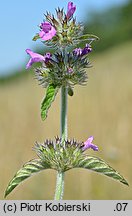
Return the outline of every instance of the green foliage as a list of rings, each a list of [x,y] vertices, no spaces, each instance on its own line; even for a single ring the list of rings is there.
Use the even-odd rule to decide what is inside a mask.
[[[127,185],[128,185],[127,181],[115,170],[111,167],[103,160],[99,158],[95,157],[88,156],[84,156],[79,162],[78,166],[76,167],[80,168],[91,169],[89,170],[95,171],[112,178],[119,181],[124,184]]]
[[[54,86],[56,85],[50,84],[47,89],[45,98],[44,99],[42,102],[41,107],[41,116],[42,120],[45,120],[47,116],[47,113],[52,103],[53,102],[58,91],[58,87]]]
[[[67,141],[66,144],[67,147],[64,150],[61,145],[61,139],[57,138],[56,139],[56,140],[58,144],[54,150],[54,145],[52,141],[48,141],[43,145],[36,144],[36,149],[37,153],[40,158],[41,159],[35,159],[30,161],[23,166],[16,174],[10,182],[5,192],[5,197],[12,192],[14,188],[26,179],[30,177],[31,177],[31,175],[39,172],[40,171],[51,168],[63,172],[73,168],[83,168],[98,172],[114,179],[117,180],[126,185],[128,185],[127,181],[115,170],[111,167],[103,160],[95,157],[83,155],[82,157],[81,152],[80,150],[79,152],[80,145],[75,142]]]
[[[97,36],[101,39],[99,43],[96,44],[96,51],[102,51],[110,47],[120,44],[124,42],[132,39],[132,1],[128,1],[127,3],[121,6],[116,7],[108,9],[107,11],[97,12],[93,13],[88,16],[90,21],[86,20],[85,25],[85,33],[88,33],[89,31],[93,34],[97,34]]]
[[[12,192],[13,189],[23,181],[31,176],[31,175],[43,170],[46,169],[51,168],[46,164],[47,165],[42,164],[41,160],[39,159],[36,159],[32,160],[25,164],[16,174],[10,182],[5,192],[5,197]]]

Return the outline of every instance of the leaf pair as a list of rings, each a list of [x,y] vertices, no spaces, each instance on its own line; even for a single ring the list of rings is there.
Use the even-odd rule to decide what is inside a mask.
[[[95,157],[87,156],[85,155],[79,160],[78,165],[77,165],[73,168],[83,168],[98,172],[114,179],[117,180],[126,185],[128,185],[127,181],[115,170],[111,167],[103,160]],[[51,168],[40,159],[34,159],[25,164],[24,165],[16,174],[12,180],[10,182],[7,188],[5,193],[5,197],[10,193],[11,193],[13,189],[23,181],[31,176],[31,175],[43,170]]]

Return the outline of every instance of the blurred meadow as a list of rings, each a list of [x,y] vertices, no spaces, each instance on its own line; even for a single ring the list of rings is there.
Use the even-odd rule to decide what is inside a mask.
[[[68,130],[69,138],[74,138],[85,141],[90,135],[94,135],[94,142],[99,148],[99,152],[87,151],[88,154],[98,156],[105,160],[125,177],[130,186],[128,187],[105,176],[84,169],[76,169],[66,172],[65,177],[65,186],[64,199],[77,199],[75,200],[88,199],[132,199],[132,174],[131,170],[132,160],[132,72],[132,40],[121,41],[118,45],[111,45],[105,50],[90,55],[89,57],[93,67],[88,70],[88,84],[84,87],[80,86],[74,87],[74,97],[68,97]],[[36,156],[35,152],[31,149],[34,145],[35,141],[42,142],[47,138],[53,138],[60,133],[59,127],[60,125],[60,95],[59,93],[49,112],[47,118],[43,123],[40,117],[40,104],[45,93],[45,89],[42,88],[34,78],[31,71],[27,71],[25,75],[12,78],[0,82],[0,144],[1,148],[0,155],[0,199],[4,199],[4,192],[8,183],[16,172],[23,164]],[[18,186],[6,199],[39,199],[53,199],[56,179],[56,172],[48,170],[33,176]],[[100,41],[93,45],[95,51],[97,45]]]

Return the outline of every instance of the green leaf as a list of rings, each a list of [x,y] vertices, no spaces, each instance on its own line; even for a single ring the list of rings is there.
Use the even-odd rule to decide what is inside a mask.
[[[98,172],[114,179],[117,180],[126,185],[128,185],[127,181],[115,170],[111,167],[103,160],[99,158],[88,156],[83,156],[85,157],[80,160],[78,165],[76,166],[79,168],[83,168],[92,170]]]
[[[82,41],[89,40],[93,41],[94,40],[100,40],[98,39],[100,38],[95,35],[90,34],[87,34],[83,35],[77,38]]]
[[[35,41],[39,39],[40,39],[40,38],[39,34],[36,34],[33,38],[32,40]]]
[[[13,189],[23,181],[29,177],[33,174],[34,174],[45,169],[51,168],[47,165],[42,164],[41,160],[39,159],[35,159],[33,160],[32,160],[23,165],[23,167],[17,172],[13,178],[9,183],[5,192],[5,197],[10,193],[11,193]]]
[[[47,116],[47,113],[52,103],[53,102],[58,91],[58,87],[52,84],[50,84],[47,89],[45,98],[44,99],[42,102],[41,107],[41,116],[42,120],[45,120]]]

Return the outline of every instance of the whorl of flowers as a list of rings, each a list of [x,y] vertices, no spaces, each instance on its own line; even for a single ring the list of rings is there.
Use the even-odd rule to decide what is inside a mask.
[[[85,69],[91,67],[88,58],[89,53],[92,51],[91,42],[99,38],[93,35],[83,35],[83,25],[76,22],[76,20],[73,16],[76,10],[76,6],[71,2],[69,2],[67,8],[66,14],[63,9],[58,8],[56,11],[56,17],[48,12],[45,15],[45,19],[39,26],[39,31],[33,39],[34,41],[40,39],[46,45],[56,49],[53,54],[49,53],[42,55],[35,53],[29,49],[25,50],[31,57],[26,67],[27,69],[31,67],[33,63],[40,62],[42,66],[35,68],[35,74],[38,80],[43,87],[47,87],[51,84],[59,88],[64,85],[71,89],[74,85],[78,84],[81,85],[86,83],[88,77]],[[84,47],[80,47],[80,43],[83,41],[86,41],[86,45]]]
[[[38,156],[41,160],[43,162],[47,164],[51,168],[61,172],[64,172],[70,169],[71,169],[77,165],[79,160],[81,159],[84,151],[90,148],[97,152],[98,148],[98,147],[92,143],[93,137],[89,137],[87,141],[85,142],[79,142],[74,139],[72,140],[65,140],[63,143],[62,139],[57,136],[56,138],[55,136],[55,140],[48,140],[48,139],[42,144],[36,143],[34,150],[35,150]]]
[[[46,45],[56,49],[52,54],[48,52],[43,55],[34,52],[29,49],[26,50],[27,54],[29,54],[30,58],[29,62],[27,64],[26,69],[30,68],[34,63],[39,62],[41,63],[41,66],[35,68],[35,74],[39,82],[42,86],[46,88],[53,87],[53,91],[57,86],[58,90],[62,85],[68,88],[68,94],[72,97],[73,93],[72,87],[77,84],[81,85],[86,83],[87,77],[86,68],[90,68],[90,64],[88,58],[89,53],[92,51],[91,42],[99,38],[93,35],[83,35],[83,25],[76,22],[76,20],[73,16],[76,10],[76,6],[71,2],[69,2],[67,8],[66,14],[63,9],[58,8],[56,11],[56,17],[48,12],[45,16],[46,19],[39,25],[40,30],[33,39],[34,40],[40,39]],[[93,135],[84,142],[77,142],[75,139],[71,140],[62,140],[62,138],[56,137],[55,140],[47,140],[42,144],[35,143],[35,149],[41,161],[47,164],[47,166],[60,172],[64,172],[76,166],[79,162],[82,157],[84,151],[90,148],[94,150],[94,151],[98,151],[98,147],[92,143],[93,139]],[[80,48],[80,43],[86,41],[86,45]],[[46,97],[48,98],[48,92]]]

